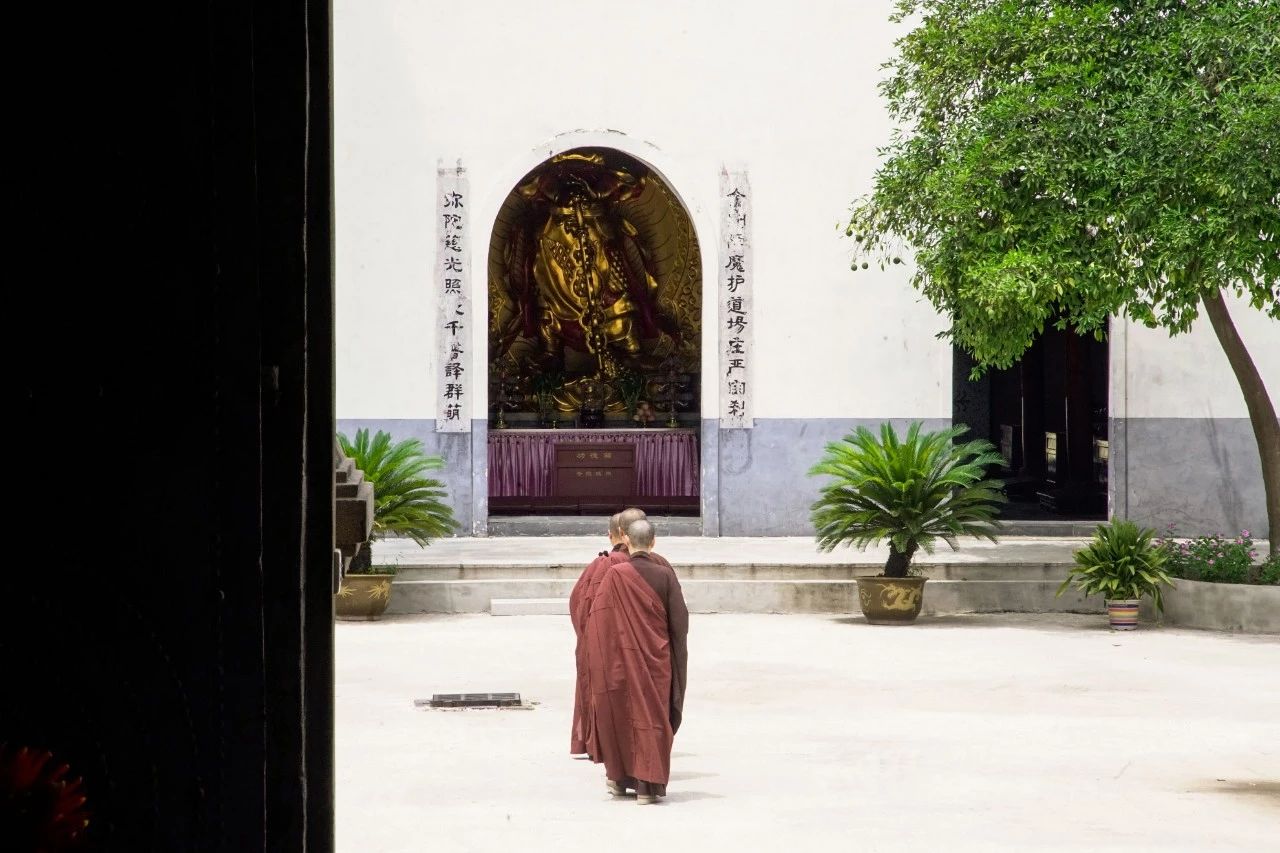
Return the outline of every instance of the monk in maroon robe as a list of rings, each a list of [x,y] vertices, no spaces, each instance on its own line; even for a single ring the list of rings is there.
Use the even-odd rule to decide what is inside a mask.
[[[628,556],[622,532],[621,512],[610,517],[607,531],[612,550],[600,552],[584,571],[573,588],[569,602],[570,616],[577,639],[575,651],[576,677],[570,753],[574,755],[593,754],[594,736],[592,727],[593,721],[589,710],[590,692],[588,685],[587,644],[585,640],[586,622],[596,590],[606,568],[613,563],[625,562]]]
[[[628,508],[609,518],[608,536],[612,550],[600,552],[579,578],[570,596],[570,615],[577,639],[575,651],[576,674],[574,707],[571,730],[571,755],[598,755],[598,749],[594,747],[594,734],[593,719],[589,709],[591,694],[588,684],[587,645],[585,638],[586,622],[596,590],[605,570],[612,564],[628,561],[628,554],[623,531],[634,521],[646,519],[644,509]],[[670,564],[659,555],[651,554],[654,559],[670,568]]]
[[[688,613],[677,577],[671,567],[651,556],[655,532],[648,520],[638,520],[625,529],[630,560],[607,566],[596,589],[587,622],[586,641],[595,752],[590,753],[593,761],[605,764],[608,790],[616,796],[634,788],[639,804],[650,804],[666,794],[673,738],[681,723],[686,684]]]

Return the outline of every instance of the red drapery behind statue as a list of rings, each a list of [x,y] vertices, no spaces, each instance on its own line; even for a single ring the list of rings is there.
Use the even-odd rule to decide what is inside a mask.
[[[654,430],[629,431],[579,430],[495,431],[488,435],[488,484],[490,497],[551,497],[555,445],[563,443],[616,443],[634,445],[636,472],[635,491],[637,495],[656,497],[696,497],[699,493],[699,463],[697,437],[692,430]]]

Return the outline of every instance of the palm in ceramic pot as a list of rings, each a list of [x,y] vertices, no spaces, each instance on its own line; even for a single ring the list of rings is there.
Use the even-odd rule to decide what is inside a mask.
[[[343,453],[354,461],[374,489],[374,518],[370,543],[358,552],[341,584],[336,603],[339,617],[374,619],[383,613],[389,601],[394,566],[373,566],[373,542],[392,536],[408,537],[424,548],[433,539],[450,534],[457,526],[451,508],[444,501],[446,494],[444,483],[425,474],[444,467],[443,458],[426,454],[422,442],[416,438],[393,442],[390,434],[380,431],[371,437],[367,428],[357,431],[354,442],[341,433],[338,437]]]
[[[1156,543],[1154,530],[1139,527],[1132,522],[1113,519],[1111,523],[1099,526],[1091,543],[1074,554],[1075,564],[1056,593],[1060,596],[1072,585],[1085,594],[1102,596],[1106,602],[1111,627],[1118,630],[1131,630],[1137,627],[1138,609],[1142,597],[1150,595],[1158,612],[1164,611],[1160,587],[1173,584],[1165,569],[1167,555]]]
[[[840,441],[828,444],[823,459],[808,473],[831,478],[810,510],[820,550],[829,551],[842,544],[860,548],[888,541],[890,551],[883,575],[876,578],[858,578],[859,600],[867,620],[873,624],[912,622],[920,612],[924,577],[915,576],[911,561],[920,549],[931,554],[938,539],[957,549],[959,536],[974,536],[996,541],[998,505],[1004,501],[1000,480],[988,479],[986,472],[1003,459],[985,439],[955,443],[969,429],[962,425],[935,432],[923,432],[921,423],[915,422],[901,438],[889,423],[881,425],[879,437],[863,426]]]

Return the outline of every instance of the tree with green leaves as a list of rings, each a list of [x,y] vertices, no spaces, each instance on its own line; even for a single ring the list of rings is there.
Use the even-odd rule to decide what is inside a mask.
[[[1104,337],[1108,317],[1121,316],[1174,335],[1187,331],[1203,309],[1242,389],[1261,456],[1272,552],[1280,548],[1280,422],[1262,379],[1231,318],[1223,294],[1234,294],[1274,319],[1280,313],[1280,0],[1080,0],[899,0],[892,20],[915,27],[898,41],[880,89],[899,128],[886,149],[871,193],[854,204],[847,231],[859,244],[853,268],[899,261],[904,249],[915,253],[913,283],[951,323],[946,335],[975,358],[979,370],[1015,363],[1048,324]]]

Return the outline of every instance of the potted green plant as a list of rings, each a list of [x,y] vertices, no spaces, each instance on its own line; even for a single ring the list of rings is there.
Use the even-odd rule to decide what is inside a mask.
[[[645,392],[647,382],[644,377],[633,373],[626,373],[618,378],[617,383],[618,395],[623,404],[627,415],[634,419],[640,402]]]
[[[563,388],[564,378],[560,372],[549,371],[540,373],[533,378],[531,385],[536,396],[540,425],[555,427],[558,423],[558,417],[555,411],[555,394]]]
[[[901,439],[890,424],[882,424],[879,438],[862,426],[840,441],[827,444],[823,458],[808,474],[831,477],[810,510],[820,550],[829,551],[844,543],[861,548],[888,541],[890,553],[882,575],[857,579],[860,606],[869,624],[904,624],[913,622],[920,613],[925,579],[913,570],[912,559],[920,548],[930,554],[939,538],[956,550],[958,536],[974,536],[996,541],[998,504],[1004,501],[999,480],[988,479],[986,471],[1002,461],[994,446],[984,440],[955,443],[969,429],[962,424],[936,432],[922,432],[922,423],[915,422]]]
[[[443,500],[446,495],[444,483],[424,475],[427,471],[443,469],[443,458],[426,454],[421,440],[408,439],[393,443],[390,434],[380,431],[371,437],[367,428],[357,431],[354,442],[341,433],[338,437],[343,453],[354,461],[374,489],[374,518],[371,539],[355,556],[340,586],[335,605],[338,617],[345,619],[376,619],[381,617],[389,602],[395,566],[373,566],[373,543],[389,536],[409,537],[425,548],[432,539],[450,534],[457,526],[452,510]]]
[[[1114,519],[1110,523],[1098,526],[1092,543],[1074,553],[1075,564],[1057,591],[1059,596],[1073,585],[1087,595],[1101,595],[1105,600],[1111,629],[1132,630],[1137,627],[1140,600],[1145,595],[1150,595],[1158,612],[1164,611],[1160,587],[1173,584],[1165,568],[1169,557],[1155,541],[1155,530],[1137,527],[1133,522]]]

